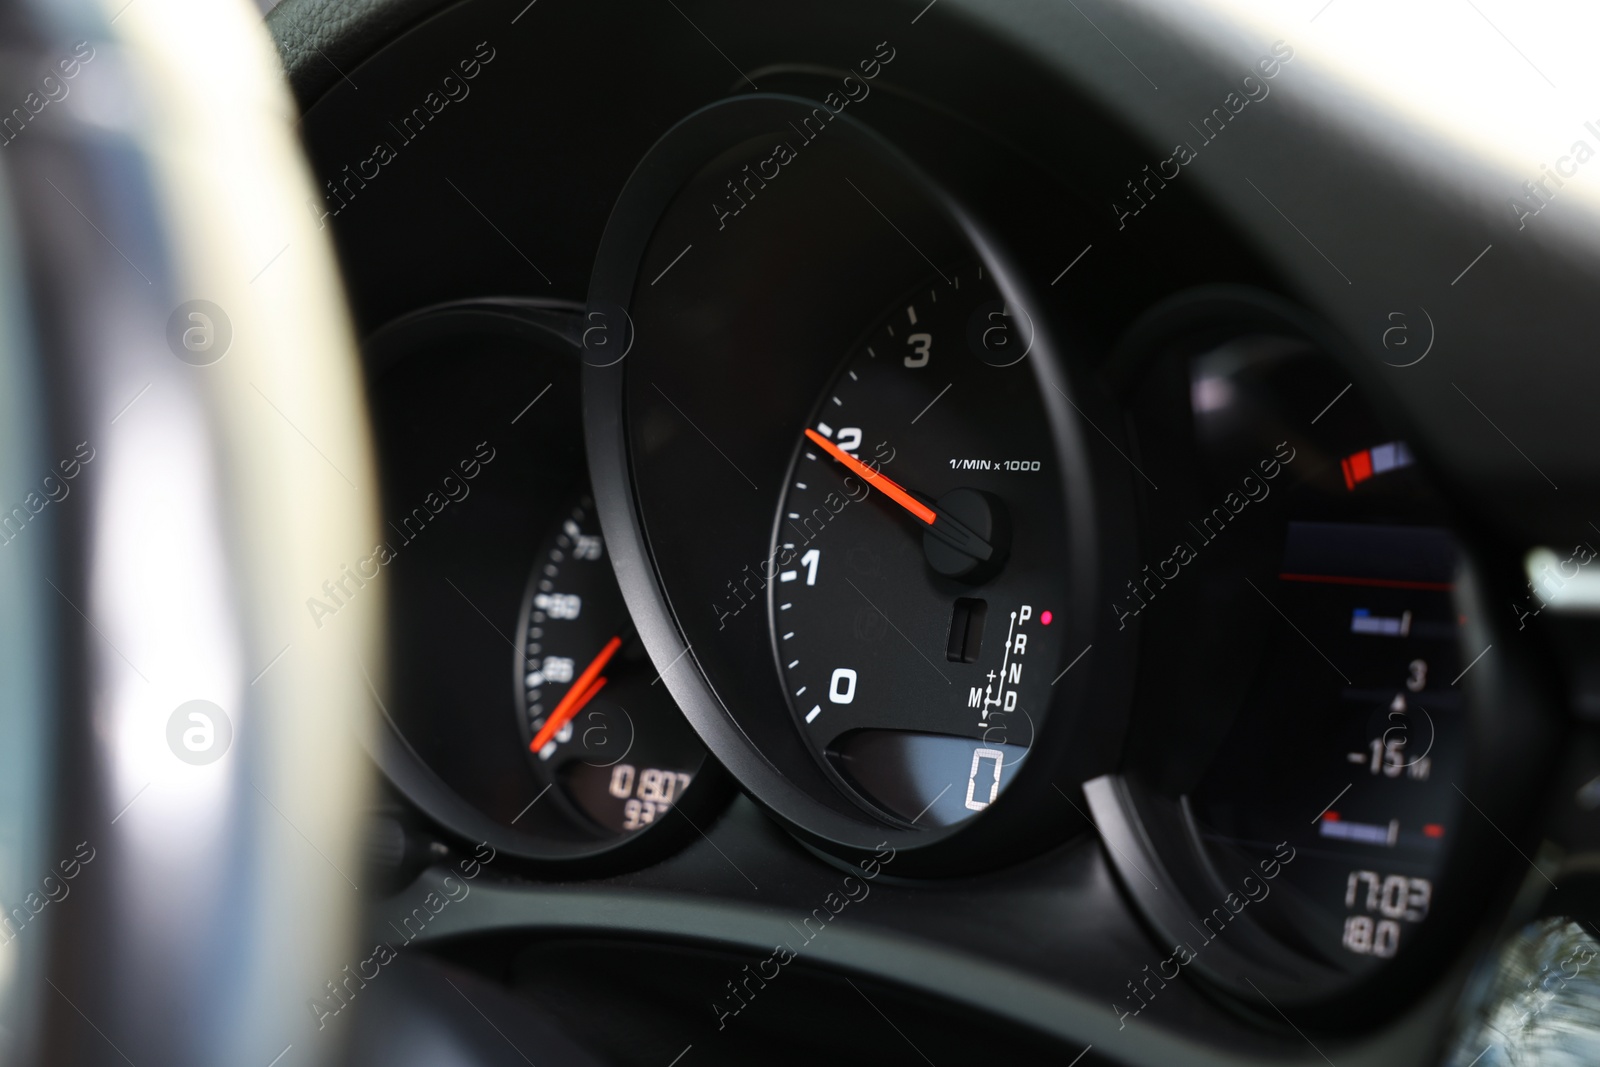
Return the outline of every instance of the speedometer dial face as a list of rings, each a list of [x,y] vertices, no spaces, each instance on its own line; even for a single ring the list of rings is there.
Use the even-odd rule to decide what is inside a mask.
[[[777,666],[799,731],[845,791],[889,821],[919,827],[948,826],[981,812],[1006,788],[1042,724],[1053,681],[1065,665],[1061,625],[1051,626],[1068,597],[1060,554],[1066,541],[1060,475],[1035,369],[1027,356],[1032,338],[1028,319],[1005,305],[981,267],[944,273],[897,304],[839,370],[801,431],[776,518],[768,588]]]
[[[544,540],[529,577],[513,667],[523,740],[535,776],[566,810],[579,823],[610,834],[629,834],[660,819],[688,787],[704,752],[672,703],[631,625],[588,497],[572,503],[559,525]]]
[[[582,440],[574,314],[531,303],[508,300],[450,305],[398,319],[369,342],[373,409],[390,541],[382,546],[390,607],[388,685],[372,687],[384,713],[369,750],[396,790],[424,821],[418,830],[487,845],[514,861],[573,876],[647,862],[678,846],[722,800],[721,776],[638,644],[590,498]]]

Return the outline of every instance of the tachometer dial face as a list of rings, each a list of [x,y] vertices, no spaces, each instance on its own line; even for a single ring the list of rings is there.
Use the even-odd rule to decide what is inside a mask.
[[[845,790],[889,821],[921,827],[948,826],[981,812],[1005,789],[1040,729],[1054,680],[1065,665],[1061,625],[1051,626],[1068,597],[1060,552],[1067,539],[1057,460],[1035,368],[1027,357],[1032,338],[1029,320],[1006,305],[980,267],[945,273],[898,303],[843,365],[801,430],[776,517],[768,587],[777,666],[799,731]]]
[[[545,789],[581,823],[606,834],[629,834],[659,819],[687,789],[704,751],[671,701],[631,625],[588,497],[577,500],[544,540],[528,580],[513,666],[522,736],[532,768]]]

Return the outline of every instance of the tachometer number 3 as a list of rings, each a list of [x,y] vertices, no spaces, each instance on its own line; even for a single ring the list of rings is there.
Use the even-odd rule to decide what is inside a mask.
[[[906,339],[907,344],[913,347],[913,354],[904,357],[904,365],[909,368],[919,368],[924,367],[928,364],[931,347],[931,334],[923,332],[910,333]]]

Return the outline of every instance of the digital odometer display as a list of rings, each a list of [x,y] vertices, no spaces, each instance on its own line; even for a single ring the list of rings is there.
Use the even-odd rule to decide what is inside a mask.
[[[1479,831],[1464,795],[1478,663],[1488,643],[1470,612],[1473,569],[1411,447],[1369,404],[1340,365],[1280,313],[1252,300],[1208,307],[1218,322],[1198,330],[1189,318],[1157,323],[1127,398],[1138,430],[1138,457],[1159,489],[1143,493],[1150,555],[1167,557],[1132,579],[1109,610],[1138,623],[1141,639],[1136,719],[1123,774],[1093,788],[1097,817],[1121,834],[1142,823],[1126,845],[1153,851],[1161,882],[1129,883],[1163,938],[1187,941],[1208,953],[1197,966],[1230,992],[1298,1010],[1362,990],[1381,968],[1403,983],[1408,949],[1434,941],[1430,924],[1459,910],[1461,886],[1441,884],[1461,844]]]
[[[1281,633],[1273,642],[1237,725],[1192,803],[1200,833],[1220,867],[1246,867],[1286,840],[1294,850],[1271,902],[1258,916],[1284,939],[1315,955],[1359,969],[1363,958],[1386,960],[1400,951],[1412,927],[1427,917],[1434,894],[1433,880],[1452,832],[1459,798],[1449,783],[1460,778],[1464,694],[1452,684],[1460,675],[1459,622],[1452,594],[1458,554],[1453,537],[1441,528],[1367,523],[1291,522],[1272,601],[1298,629]]]
[[[1206,673],[1206,705],[1230,716],[1206,741],[1211,757],[1182,792],[1182,806],[1203,863],[1188,891],[1201,901],[1252,873],[1270,856],[1282,863],[1269,898],[1251,906],[1251,918],[1288,950],[1334,974],[1360,975],[1403,952],[1442,895],[1436,881],[1459,828],[1467,717],[1461,605],[1462,553],[1408,445],[1385,427],[1327,358],[1305,344],[1267,336],[1247,336],[1192,358],[1188,367],[1188,413],[1196,446],[1187,472],[1175,465],[1160,472],[1165,485],[1189,476],[1196,500],[1222,499],[1221,510],[1181,516],[1211,569],[1183,591],[1211,631],[1196,637],[1192,625],[1182,643],[1208,649],[1210,667],[1189,664],[1189,651],[1173,647],[1163,658],[1180,670]],[[1283,466],[1275,481],[1246,477],[1233,497],[1215,490],[1242,470],[1272,471],[1251,459],[1271,453]]]
[[[1038,729],[1063,660],[1062,627],[1050,625],[1066,601],[1060,554],[1066,541],[1058,466],[1034,367],[1026,357],[1032,336],[1028,321],[1004,304],[980,267],[943,275],[896,306],[842,366],[802,429],[774,524],[770,608],[777,665],[796,724],[809,746],[845,787],[877,812],[918,828],[951,825],[984,810],[1006,788]]]

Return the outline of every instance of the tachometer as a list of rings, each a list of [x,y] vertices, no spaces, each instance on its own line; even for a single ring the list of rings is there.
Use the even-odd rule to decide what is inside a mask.
[[[774,523],[770,593],[774,645],[787,699],[808,746],[855,796],[897,821],[922,827],[948,826],[985,809],[1009,783],[1039,726],[1063,652],[1060,627],[1050,626],[1066,595],[1057,563],[1063,523],[1058,468],[1035,373],[1023,360],[1032,338],[1029,322],[1006,307],[979,267],[944,274],[902,300],[840,367],[800,436]]]
[[[813,848],[858,860],[891,846],[905,876],[981,870],[1050,848],[1086,826],[1074,784],[1110,767],[1126,726],[1129,649],[1099,642],[1101,582],[1130,559],[1131,479],[1119,417],[1091,366],[1107,335],[1077,296],[1033,284],[1063,271],[1014,258],[988,209],[1016,216],[1018,182],[1057,188],[1025,161],[996,168],[1000,145],[957,151],[943,134],[916,153],[845,117],[735,217],[703,211],[807,120],[810,104],[753,93],[705,107],[662,137],[620,195],[594,262],[584,385],[593,488],[627,602],[654,663],[696,732],[757,803]],[[1080,250],[1095,227],[1064,198],[1055,223]],[[965,209],[981,181],[1004,174],[1006,186],[980,196],[984,215]],[[1121,273],[1121,250],[1099,268]],[[982,166],[942,169],[958,157]]]

